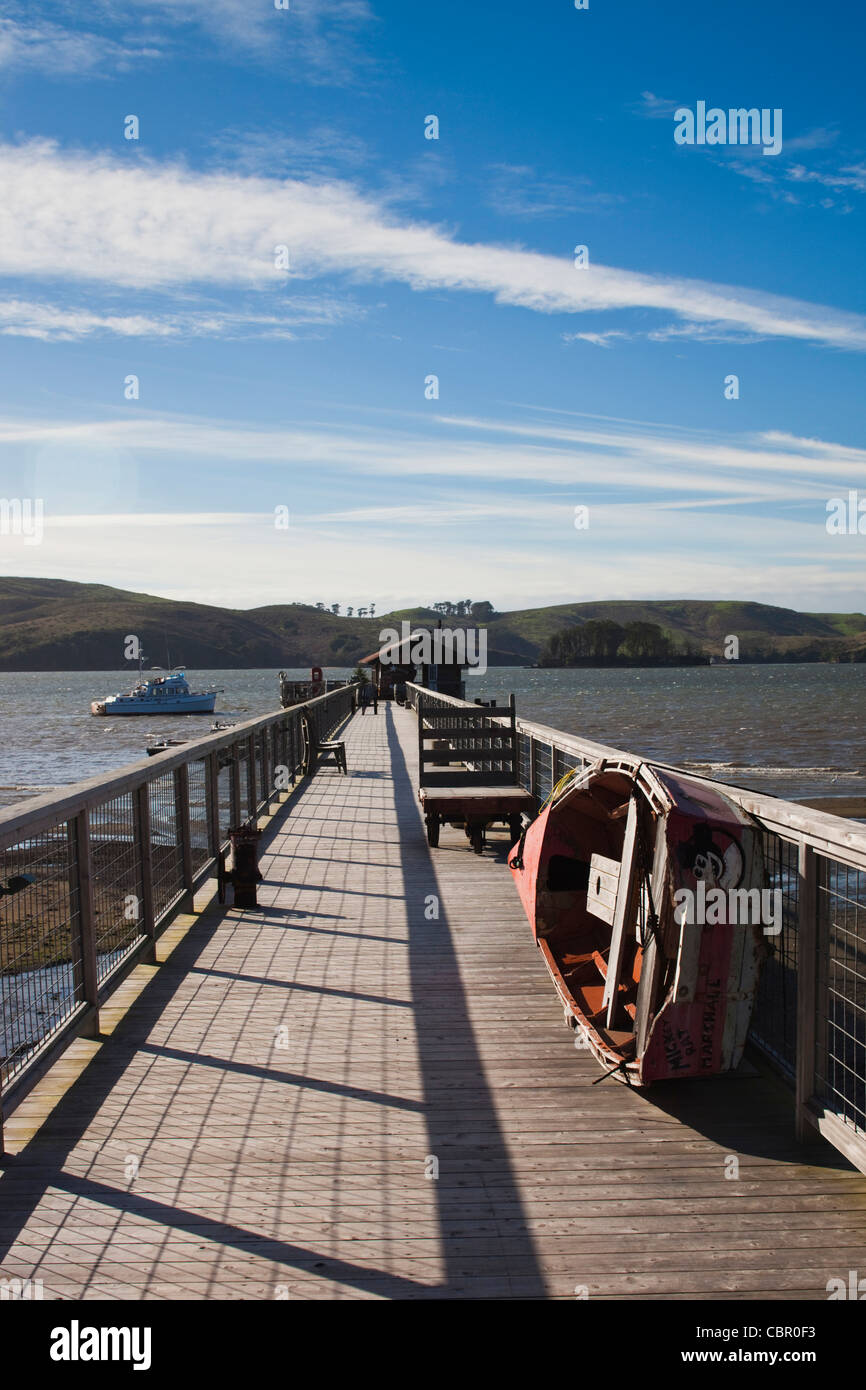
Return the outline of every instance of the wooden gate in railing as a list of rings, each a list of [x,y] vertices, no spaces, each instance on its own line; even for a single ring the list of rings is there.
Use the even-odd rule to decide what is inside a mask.
[[[782,890],[782,931],[771,941],[772,953],[764,967],[749,1038],[772,1062],[793,1088],[797,1134],[805,1140],[816,1128],[857,1167],[866,1173],[866,826],[793,803],[726,784],[717,784],[761,825],[771,887]],[[619,750],[518,718],[520,780],[540,805],[567,769],[588,767],[600,758],[630,756]],[[431,706],[453,709],[458,724],[460,707],[477,710],[477,706],[412,685],[406,687],[413,706],[420,693]]]
[[[310,701],[188,743],[183,747],[0,811],[0,1080],[0,1103],[9,1110],[76,1035],[98,1032],[98,1008],[134,964],[153,958],[154,941],[173,914],[192,903],[192,894],[215,870],[217,857],[226,846],[228,828],[264,812],[304,774],[303,712],[315,709],[321,736],[330,734],[352,710],[355,685],[347,685]]]

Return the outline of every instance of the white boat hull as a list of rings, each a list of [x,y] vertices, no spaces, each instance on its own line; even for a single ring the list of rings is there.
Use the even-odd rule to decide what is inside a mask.
[[[215,706],[216,693],[174,698],[170,697],[159,699],[113,698],[102,701],[94,701],[91,706],[91,713],[101,715],[125,715],[198,714],[213,714]]]

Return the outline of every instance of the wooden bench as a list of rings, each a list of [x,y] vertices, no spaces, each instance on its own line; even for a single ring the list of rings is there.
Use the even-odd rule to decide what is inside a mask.
[[[521,813],[533,811],[532,795],[518,784],[518,747],[514,695],[506,707],[487,706],[433,709],[422,695],[418,700],[419,796],[425,816],[428,844],[437,848],[441,823],[464,827],[475,854],[483,851],[486,826],[499,821],[507,823],[513,844],[521,834]]]
[[[312,776],[319,762],[327,762],[332,756],[334,763],[347,776],[345,745],[343,740],[323,740],[320,736],[317,711],[306,709],[302,716],[305,744],[304,768],[306,775]]]

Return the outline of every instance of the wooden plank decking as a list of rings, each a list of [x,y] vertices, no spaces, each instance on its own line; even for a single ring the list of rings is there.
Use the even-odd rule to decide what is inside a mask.
[[[209,909],[185,935],[181,926],[160,943],[165,965],[139,968],[104,1012],[105,1042],[78,1042],[9,1120],[0,1188],[0,1278],[41,1279],[45,1298],[330,1298],[531,1297],[825,1299],[827,1280],[866,1267],[866,1180],[829,1147],[798,1148],[793,1140],[789,1099],[774,1080],[758,1075],[666,1086],[642,1097],[606,1080],[588,1054],[576,1051],[504,865],[505,838],[476,858],[462,834],[445,828],[437,851],[428,850],[418,808],[413,715],[382,703],[378,714],[355,715],[346,732],[350,777],[325,766],[278,817],[265,853],[258,911]]]

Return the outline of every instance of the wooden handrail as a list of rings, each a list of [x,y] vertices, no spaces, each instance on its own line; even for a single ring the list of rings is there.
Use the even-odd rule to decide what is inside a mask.
[[[278,790],[273,784],[275,768],[271,731],[280,727],[292,735],[282,744],[291,760],[297,755],[302,741],[294,736],[304,711],[312,709],[328,729],[352,711],[355,683],[349,683],[314,699],[188,742],[181,747],[0,810],[0,852],[13,847],[26,860],[29,844],[47,832],[50,842],[63,842],[69,865],[65,913],[71,929],[67,948],[72,964],[72,988],[63,1017],[48,1031],[28,1042],[23,1057],[13,1064],[9,1081],[0,1091],[0,1149],[2,1153],[2,1114],[13,1096],[16,1103],[78,1033],[98,1030],[99,1006],[136,962],[153,959],[156,934],[182,906],[190,907],[195,887],[203,881],[221,852],[226,828],[220,821],[219,759],[222,752],[231,751],[231,815],[236,824],[242,807],[239,749],[247,758],[245,810],[251,818],[267,807]],[[134,926],[118,949],[109,945],[98,950],[94,901],[99,846],[92,843],[91,818],[95,810],[128,795],[131,800],[130,832],[139,869],[132,901],[139,900]],[[155,903],[155,847],[151,797],[153,783],[168,781],[173,812],[173,843],[179,851],[179,869],[168,884],[161,878],[162,905],[159,911]],[[205,861],[194,868],[192,838],[190,765],[201,762],[205,780],[197,807],[203,816],[206,839]],[[17,961],[3,959],[3,967],[15,971]],[[290,768],[292,786],[299,767]]]
[[[781,835],[799,843],[804,840],[820,852],[839,857],[852,866],[866,870],[866,827],[832,814],[733,784],[721,782],[654,758],[645,758],[653,766],[683,775],[694,781],[723,788],[725,794],[738,805]],[[517,729],[519,734],[588,762],[594,762],[600,758],[642,761],[638,755],[517,717]],[[478,705],[443,694],[436,694],[435,699],[458,709],[479,710]],[[410,683],[406,689],[429,697],[431,692]]]
[[[79,811],[135,789],[178,768],[240,743],[258,731],[297,717],[306,708],[319,708],[343,695],[344,691],[354,687],[350,684],[305,703],[239,723],[230,730],[207,735],[184,744],[180,749],[170,750],[124,766],[111,773],[94,776],[0,810],[0,849],[6,848],[20,840],[25,832],[32,834],[77,815]]]
[[[806,1138],[815,1128],[862,1170],[866,1173],[866,1137],[851,1125],[848,1112],[849,1100],[824,1078],[824,1096],[814,1094],[818,1086],[816,1057],[828,1055],[827,1037],[832,1015],[825,970],[819,969],[819,953],[832,951],[832,918],[828,916],[820,926],[817,884],[822,873],[825,898],[833,869],[866,871],[866,828],[838,815],[728,783],[723,783],[655,759],[646,759],[545,725],[517,718],[517,733],[528,741],[528,785],[538,802],[543,799],[543,788],[538,785],[538,749],[549,747],[551,755],[551,785],[557,781],[556,756],[560,752],[588,765],[603,759],[638,768],[642,762],[721,789],[730,800],[756,819],[764,831],[797,848],[796,887],[797,921],[796,973],[798,981],[798,995],[793,1076],[796,1130],[799,1138]],[[412,683],[406,685],[413,706],[421,696],[453,714],[456,723],[462,710],[478,712],[479,706],[452,696],[430,692]],[[753,1040],[769,1056],[777,1055],[760,1032],[760,1021],[753,1019]],[[824,1037],[823,1049],[817,1038]]]

